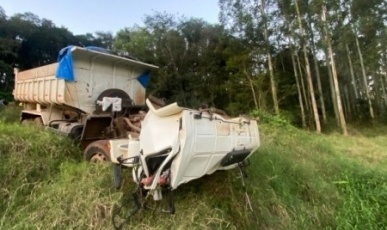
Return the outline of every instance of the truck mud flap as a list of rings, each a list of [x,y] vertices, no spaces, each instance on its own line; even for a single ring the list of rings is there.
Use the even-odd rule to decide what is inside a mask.
[[[234,164],[239,163],[245,160],[252,150],[250,149],[245,149],[241,150],[234,150],[230,152],[222,159],[221,164],[222,167],[228,166]]]
[[[84,141],[90,141],[102,139],[105,137],[104,134],[105,129],[110,126],[112,122],[112,117],[109,115],[91,115],[87,117],[82,134],[81,140]]]

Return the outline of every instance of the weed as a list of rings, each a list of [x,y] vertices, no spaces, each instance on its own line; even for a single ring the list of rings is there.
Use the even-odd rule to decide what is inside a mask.
[[[264,117],[263,122],[260,127],[262,147],[251,158],[252,165],[247,168],[247,189],[254,212],[247,209],[245,196],[237,170],[221,171],[183,185],[174,191],[176,214],[171,215],[158,211],[166,205],[166,198],[161,202],[152,202],[149,209],[142,211],[128,223],[127,229],[334,229],[383,229],[387,224],[387,160],[386,127],[363,128],[359,129],[350,128],[352,135],[345,137],[335,133],[327,134],[316,134],[296,129],[281,118]],[[71,141],[38,128],[20,125],[14,120],[2,117],[0,124],[0,229],[111,229],[112,207],[121,197],[134,189],[130,169],[124,169],[123,187],[122,191],[115,191],[112,185],[110,165],[91,165],[82,161],[82,153]],[[0,115],[9,114],[14,113],[9,111],[2,111]]]
[[[20,115],[21,107],[17,106],[13,104],[10,104],[4,108],[0,108],[0,122],[7,122],[5,123],[17,122],[19,121]]]

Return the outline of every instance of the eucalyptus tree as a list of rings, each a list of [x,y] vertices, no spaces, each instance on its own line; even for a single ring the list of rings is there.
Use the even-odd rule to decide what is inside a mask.
[[[326,5],[323,3],[321,6],[321,20],[323,24],[324,32],[323,36],[324,36],[329,56],[329,59],[331,66],[332,75],[333,89],[332,89],[335,93],[335,100],[337,104],[337,109],[340,126],[344,135],[348,134],[347,130],[346,123],[344,116],[342,102],[340,94],[339,84],[338,79],[337,72],[334,55],[331,42],[331,38],[330,34],[328,30],[327,24]]]
[[[295,47],[295,34],[290,22],[289,15],[289,9],[290,8],[286,7],[289,3],[286,2],[286,0],[280,0],[278,3],[279,9],[283,18],[283,28],[285,31],[284,35],[287,37],[288,45],[289,46],[292,65],[294,76],[295,77],[298,96],[298,100],[300,108],[301,115],[302,127],[306,128],[306,120],[304,104],[309,111],[309,104],[306,95],[302,72],[298,54]]]
[[[319,114],[315,97],[314,88],[312,78],[311,70],[309,61],[308,52],[307,46],[308,42],[305,38],[304,26],[303,25],[302,18],[299,5],[299,0],[295,0],[294,2],[294,6],[296,10],[299,29],[302,47],[304,58],[305,64],[306,74],[308,85],[309,93],[311,101],[312,108],[314,119],[316,131],[318,133],[322,132],[321,131],[321,127]]]
[[[248,52],[245,56],[252,60],[252,66],[248,67],[249,71],[245,75],[251,84],[252,93],[254,98],[258,98],[256,94],[263,94],[263,92],[253,92],[253,79],[268,73],[270,80],[270,86],[274,111],[277,113],[279,112],[277,93],[277,87],[272,60],[272,46],[270,37],[272,30],[270,27],[270,23],[272,16],[272,11],[267,12],[275,6],[273,1],[263,0],[220,0],[219,3],[221,9],[220,16],[221,23],[229,29],[233,35],[241,39],[242,42],[246,44]],[[255,99],[255,104],[258,105],[257,99]]]
[[[273,6],[269,4],[271,3],[271,2],[267,0],[260,0],[260,5],[258,1],[255,1],[255,5],[258,5],[255,7],[259,7],[261,14],[265,41],[266,43],[266,47],[265,45],[267,56],[269,73],[270,75],[271,88],[273,100],[273,104],[275,112],[276,113],[278,114],[279,112],[278,100],[277,95],[277,89],[274,74],[272,59],[272,55],[270,49],[271,47],[269,38],[268,17],[266,11],[268,7],[269,9]]]
[[[386,27],[386,8],[383,8],[383,4],[385,7],[385,1],[379,0],[368,1],[362,0],[350,0],[347,2],[348,16],[355,42],[358,57],[357,62],[360,66],[364,93],[364,97],[368,104],[370,117],[374,119],[375,115],[373,101],[379,100],[378,96],[380,89],[374,84],[378,82],[377,76],[378,77],[380,70],[383,50],[382,52],[381,41],[386,39],[381,33]]]
[[[321,82],[320,67],[318,62],[317,53],[318,52],[317,47],[316,40],[320,37],[318,33],[318,29],[319,25],[318,20],[318,16],[319,14],[315,12],[315,5],[314,7],[315,2],[312,0],[305,0],[307,1],[302,1],[303,3],[305,14],[305,25],[307,37],[309,39],[310,47],[308,47],[312,55],[313,62],[315,73],[316,82],[317,82],[318,97],[321,108],[321,111],[324,123],[328,122],[327,121],[327,116],[326,111],[325,100]]]
[[[380,0],[369,1],[361,0],[342,0],[338,1],[328,0],[323,1],[319,0],[313,0],[317,6],[323,4],[326,6],[326,15],[329,20],[323,23],[321,34],[329,34],[333,53],[333,58],[337,60],[343,60],[336,63],[336,70],[338,78],[339,88],[341,88],[341,100],[345,103],[345,107],[344,111],[347,117],[352,117],[352,113],[357,113],[361,117],[363,111],[368,110],[368,117],[372,118],[376,116],[375,109],[380,108],[383,91],[383,86],[384,82],[381,81],[381,66],[383,65],[382,56],[383,50],[381,41],[385,40],[382,35],[383,30],[386,26],[383,22],[383,17],[386,11],[382,6],[384,2]],[[327,48],[326,58],[330,56]],[[324,47],[328,47],[327,42]],[[351,85],[351,90],[349,90],[349,85]],[[363,105],[368,105],[365,107],[360,107]],[[322,31],[326,28],[326,32]],[[336,88],[332,85],[332,89]],[[332,66],[332,71],[335,71]]]
[[[357,108],[356,104],[361,94],[359,92],[359,79],[355,73],[353,61],[354,60],[353,33],[347,17],[348,11],[345,6],[345,0],[338,1],[324,0],[314,0],[315,11],[319,16],[320,20],[319,24],[320,32],[322,39],[323,48],[325,53],[325,57],[328,70],[330,86],[334,112],[338,126],[341,127],[341,123],[339,108],[339,104],[336,98],[340,95],[344,114],[347,119],[353,117],[353,112],[357,112]],[[338,80],[340,94],[338,96],[337,94],[334,82],[334,76],[333,72],[336,72]],[[326,6],[325,15],[327,20],[323,22],[322,18],[323,6]],[[330,52],[332,52],[334,60],[341,60],[332,65]],[[351,85],[351,90],[348,90],[348,85]]]
[[[367,79],[367,76],[362,53],[357,35],[355,35],[356,46],[359,57],[360,64],[361,66],[362,76],[364,89],[365,91],[366,99],[368,103],[370,115],[371,118],[374,118],[374,111],[371,99],[370,92],[369,83]],[[357,31],[355,28],[355,33],[357,33]]]

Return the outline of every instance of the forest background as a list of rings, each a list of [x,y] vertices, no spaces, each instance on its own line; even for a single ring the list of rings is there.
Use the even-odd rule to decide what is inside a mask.
[[[161,66],[153,75],[148,92],[172,102],[176,101],[183,106],[196,108],[204,104],[211,107],[221,108],[233,115],[262,111],[283,116],[297,126],[320,132],[336,126],[340,128],[343,134],[347,134],[347,123],[378,121],[386,121],[387,105],[387,1],[380,0],[219,0],[220,13],[218,24],[212,24],[197,18],[187,18],[159,12],[145,16],[143,26],[136,25],[119,30],[116,34],[100,31],[79,35],[75,35],[67,28],[57,26],[50,20],[28,12],[9,15],[0,7],[0,99],[12,100],[12,92],[14,83],[13,68],[27,69],[55,62],[60,49],[69,45],[105,47],[118,54]]]

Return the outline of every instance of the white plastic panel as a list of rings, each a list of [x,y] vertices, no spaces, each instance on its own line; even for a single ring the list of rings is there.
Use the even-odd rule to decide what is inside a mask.
[[[260,146],[258,127],[256,120],[248,120],[244,118],[229,120],[225,119],[218,115],[211,116],[204,112],[200,118],[195,118],[195,114],[199,115],[199,111],[185,109],[173,104],[156,110],[150,105],[150,110],[142,124],[142,128],[140,136],[140,146],[143,153],[140,157],[142,158],[143,166],[146,171],[145,158],[150,156],[164,149],[171,147],[173,149],[170,154],[176,154],[171,166],[171,184],[172,188],[176,188],[181,184],[200,177],[206,174],[210,174],[217,170],[228,169],[236,166],[236,164],[227,167],[223,167],[219,164],[226,155],[234,150],[249,149],[253,153]],[[151,186],[145,186],[146,189],[155,189],[157,185],[157,179],[161,172],[157,171],[154,175],[146,175],[155,177]],[[176,114],[175,111],[181,111]]]
[[[140,150],[140,144],[139,140],[133,139],[116,139],[112,140],[109,140],[110,148],[110,157],[112,162],[118,164],[117,158],[122,157],[122,159],[129,159],[125,161],[123,165],[131,167],[133,166],[133,157],[138,156],[139,156]]]

